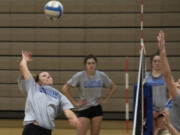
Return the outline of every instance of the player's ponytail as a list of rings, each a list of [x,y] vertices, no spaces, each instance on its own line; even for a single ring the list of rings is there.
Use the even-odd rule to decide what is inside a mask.
[[[34,74],[32,75],[36,83],[39,82],[39,74]]]

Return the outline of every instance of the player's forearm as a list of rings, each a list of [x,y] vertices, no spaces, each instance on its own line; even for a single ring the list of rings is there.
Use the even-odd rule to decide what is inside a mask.
[[[171,79],[171,71],[168,61],[166,54],[166,51],[164,50],[160,50],[161,65],[161,71],[164,77],[170,79]]]
[[[68,109],[63,111],[65,112],[64,113],[65,115],[69,120],[77,118],[75,114],[73,114],[75,113]]]
[[[171,123],[169,123],[167,127],[170,131],[172,134],[173,135],[180,135],[180,133],[175,129]]]
[[[65,115],[68,119],[70,124],[71,125],[75,127],[80,127],[81,125],[79,120],[75,114],[73,114],[75,113],[68,109],[66,110],[64,110]]]
[[[30,72],[28,68],[27,62],[23,59],[22,59],[19,64],[19,68],[22,75],[23,75],[25,80],[28,80],[30,76]]]
[[[110,88],[105,99],[107,101],[110,99],[117,89],[117,86],[113,83]]]
[[[170,92],[170,98],[172,95],[172,98],[176,98],[177,92],[177,88],[175,84],[173,79],[172,78],[171,71],[168,61],[166,54],[166,51],[164,50],[160,50],[161,64],[161,70],[166,82],[166,84],[168,88],[169,94]]]
[[[63,87],[62,92],[71,102],[75,107],[76,102],[72,97],[69,92],[69,89],[72,87],[67,84],[66,83]]]

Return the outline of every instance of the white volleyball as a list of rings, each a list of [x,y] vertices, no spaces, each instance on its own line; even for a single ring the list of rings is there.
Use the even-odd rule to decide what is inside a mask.
[[[56,0],[51,0],[53,1],[50,1],[46,4],[44,8],[44,12],[48,17],[50,19],[58,19],[62,16],[63,12],[63,6],[60,2]]]

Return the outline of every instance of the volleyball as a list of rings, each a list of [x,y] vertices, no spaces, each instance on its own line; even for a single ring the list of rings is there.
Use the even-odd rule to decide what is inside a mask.
[[[56,0],[51,0],[53,1],[50,1],[46,4],[44,8],[44,12],[47,16],[49,19],[58,19],[62,16],[63,12],[63,6],[60,2]]]

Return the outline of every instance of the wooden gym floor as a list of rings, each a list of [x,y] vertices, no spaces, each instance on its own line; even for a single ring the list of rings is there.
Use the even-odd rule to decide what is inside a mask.
[[[23,120],[21,119],[0,119],[0,135],[21,135],[22,133],[23,128],[22,124]],[[125,135],[126,132],[125,127],[125,121],[120,121],[104,120],[102,124],[102,126],[101,130],[100,135]],[[56,120],[55,122],[56,126],[55,130],[52,133],[52,135],[76,135],[76,133],[75,129],[68,125],[68,122],[65,120]],[[130,122],[130,129],[132,126],[132,122]],[[90,134],[89,130],[87,135],[91,135]],[[130,132],[131,134],[131,129]]]

